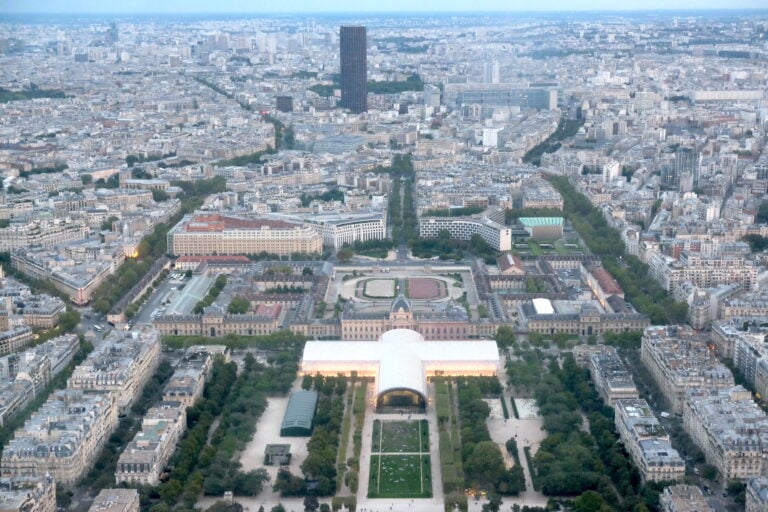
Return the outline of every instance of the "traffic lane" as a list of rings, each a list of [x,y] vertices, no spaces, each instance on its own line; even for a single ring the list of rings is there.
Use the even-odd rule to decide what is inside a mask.
[[[174,287],[180,286],[183,282],[175,280],[169,278],[162,282],[152,293],[146,302],[142,306],[133,320],[136,323],[151,324],[152,320],[151,313],[161,306],[161,299]]]

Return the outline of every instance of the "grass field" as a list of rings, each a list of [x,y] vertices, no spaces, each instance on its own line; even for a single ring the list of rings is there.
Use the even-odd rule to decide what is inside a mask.
[[[396,283],[394,279],[370,279],[363,282],[363,296],[370,298],[394,298],[395,294],[395,287]]]
[[[429,452],[428,424],[427,420],[411,421],[385,421],[375,420],[373,425],[372,448],[372,453],[412,453]]]
[[[368,498],[423,498],[432,496],[430,455],[411,455],[379,454],[371,456],[371,467],[368,494]]]
[[[432,496],[431,467],[429,452],[428,420],[398,421],[385,421],[375,420],[373,425],[371,465],[368,492],[370,498],[419,498]]]

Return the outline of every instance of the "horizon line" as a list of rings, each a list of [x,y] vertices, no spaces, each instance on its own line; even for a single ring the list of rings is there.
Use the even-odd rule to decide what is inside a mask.
[[[16,11],[3,11],[0,7],[0,15],[97,15],[105,14],[116,15],[134,15],[138,14],[157,15],[162,14],[185,15],[219,15],[286,14],[316,15],[341,14],[345,15],[352,14],[479,14],[490,13],[494,14],[505,13],[529,13],[533,14],[544,13],[573,13],[577,12],[590,13],[612,13],[623,12],[627,13],[668,12],[736,12],[740,11],[759,12],[768,12],[768,7],[701,7],[691,8],[669,7],[655,7],[646,9],[640,8],[630,9],[616,8],[588,9],[590,8],[525,10],[521,9],[460,10],[449,10],[439,11],[424,9],[383,11],[379,10],[337,11],[306,11],[302,10],[276,11],[192,11],[185,12],[173,11]]]

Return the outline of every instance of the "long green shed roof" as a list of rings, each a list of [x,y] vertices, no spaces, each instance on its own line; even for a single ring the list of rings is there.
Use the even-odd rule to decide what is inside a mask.
[[[563,217],[521,217],[517,220],[524,226],[530,227],[551,226],[561,226],[564,220]]]
[[[298,391],[291,393],[281,427],[281,433],[287,429],[305,429],[311,431],[319,394],[315,391]]]

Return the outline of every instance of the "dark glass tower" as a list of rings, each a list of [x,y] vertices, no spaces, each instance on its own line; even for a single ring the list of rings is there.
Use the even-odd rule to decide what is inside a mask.
[[[341,91],[341,107],[346,108],[355,113],[367,112],[367,51],[366,28],[362,26],[342,26],[340,30],[340,69]]]

